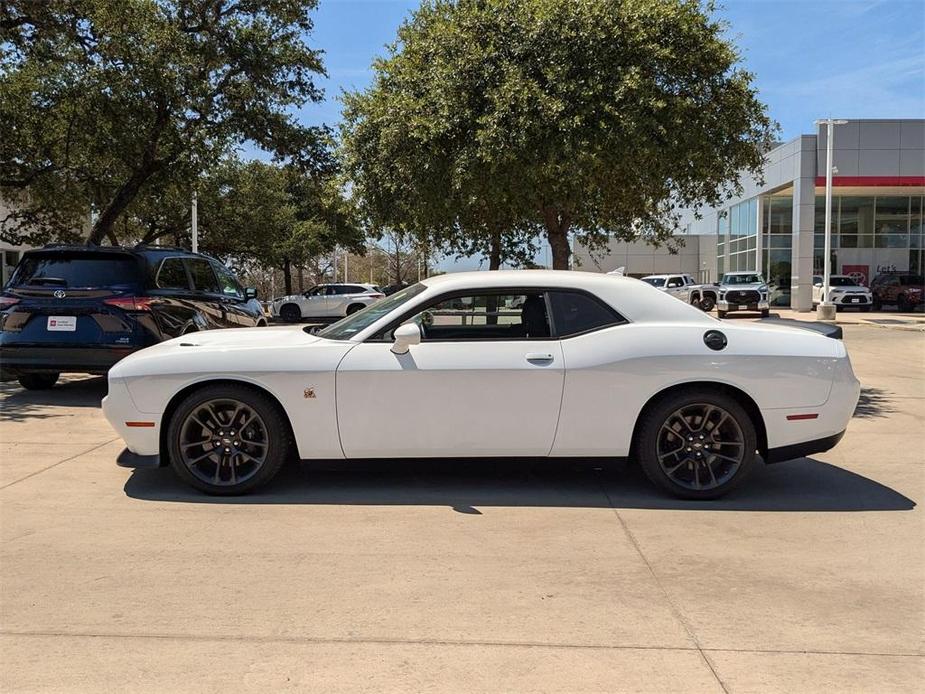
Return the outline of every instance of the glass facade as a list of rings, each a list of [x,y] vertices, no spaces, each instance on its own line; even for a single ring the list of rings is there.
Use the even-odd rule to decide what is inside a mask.
[[[835,196],[832,200],[832,272],[839,274],[850,274],[863,283],[868,285],[871,279],[881,272],[908,271],[923,272],[922,195],[886,195],[881,196]],[[816,196],[814,248],[814,272],[821,272],[824,264],[824,196]]]
[[[756,270],[757,210],[757,198],[753,198],[728,208],[729,227],[728,256],[729,266],[727,272]]]
[[[771,306],[785,307],[790,305],[791,299],[792,226],[793,209],[791,194],[779,196],[766,196],[763,200],[762,231],[763,235],[763,260],[762,264],[763,272],[769,284],[769,299]]]

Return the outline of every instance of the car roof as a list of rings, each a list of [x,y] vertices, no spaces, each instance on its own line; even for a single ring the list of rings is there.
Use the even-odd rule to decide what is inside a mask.
[[[78,252],[82,253],[121,254],[137,257],[169,255],[178,257],[201,258],[215,261],[222,264],[221,260],[204,253],[194,253],[189,250],[173,246],[160,246],[144,244],[138,244],[134,246],[100,246],[80,244],[48,244],[39,248],[30,249],[24,252],[24,255],[47,253],[71,253]]]
[[[631,321],[636,322],[686,321],[713,323],[714,319],[710,318],[699,309],[679,300],[640,280],[624,276],[582,271],[538,270],[502,270],[449,273],[425,279],[420,282],[428,288],[428,297],[440,293],[471,289],[502,289],[507,288],[524,289],[537,288],[587,291],[605,301]]]

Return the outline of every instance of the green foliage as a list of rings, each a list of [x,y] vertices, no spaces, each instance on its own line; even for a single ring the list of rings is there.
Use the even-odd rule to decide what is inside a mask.
[[[265,267],[283,269],[287,277],[292,267],[301,267],[339,247],[361,254],[365,252],[365,237],[351,200],[344,195],[342,181],[333,176],[320,178],[306,176],[296,165],[283,166],[257,161],[227,160],[203,181],[198,201],[200,249],[221,257],[250,259]]]
[[[723,35],[724,27],[696,0],[429,0],[402,27],[388,57],[375,63],[376,81],[366,93],[346,96],[344,136],[347,165],[371,221],[414,231],[427,229],[450,246],[465,248],[501,230],[517,239],[544,227],[553,252],[554,268],[568,267],[570,233],[594,249],[613,237],[665,242],[676,226],[676,208],[714,204],[740,188],[740,171],[758,174],[776,130],[752,87],[752,75],[740,68],[738,51]]]
[[[16,210],[3,222],[2,237],[8,241],[36,243],[71,236],[85,225],[91,204],[100,214],[88,237],[93,244],[151,222],[161,202],[181,193],[188,201],[196,180],[236,144],[249,141],[307,170],[324,171],[331,166],[327,131],[299,126],[288,109],[322,98],[312,79],[323,71],[319,54],[303,41],[312,27],[309,13],[316,0],[8,0],[0,6],[0,193]]]

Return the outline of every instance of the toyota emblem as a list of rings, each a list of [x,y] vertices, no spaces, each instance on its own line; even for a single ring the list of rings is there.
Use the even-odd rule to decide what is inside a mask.
[[[66,297],[66,292],[62,290],[55,290],[53,294],[54,298],[62,299]]]

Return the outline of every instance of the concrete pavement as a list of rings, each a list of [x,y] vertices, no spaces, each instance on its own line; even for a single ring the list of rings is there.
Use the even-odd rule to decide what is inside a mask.
[[[0,688],[4,691],[254,691],[617,692],[916,691],[925,677],[925,466],[925,336],[863,325],[844,325],[846,340],[863,387],[861,404],[842,444],[827,454],[760,469],[745,490],[719,502],[685,503],[658,495],[635,468],[613,468],[594,461],[523,462],[473,461],[294,464],[260,494],[236,499],[208,499],[181,485],[168,470],[130,472],[113,464],[120,445],[96,407],[106,388],[102,379],[73,379],[47,393],[28,393],[4,383],[0,427]]]

